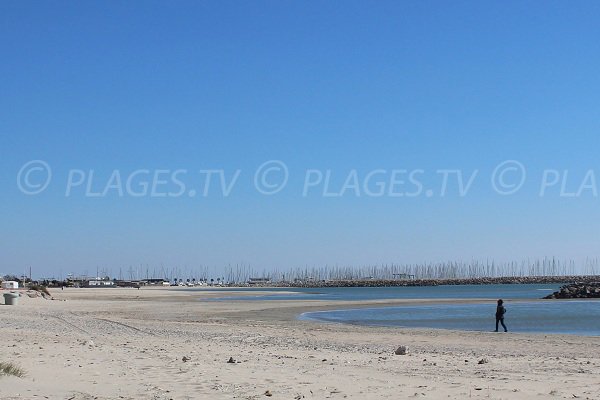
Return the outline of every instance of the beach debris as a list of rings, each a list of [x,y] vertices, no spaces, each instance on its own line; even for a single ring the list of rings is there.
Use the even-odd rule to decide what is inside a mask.
[[[483,358],[479,360],[478,363],[478,364],[482,365],[480,364],[486,364],[490,361],[486,358]]]
[[[264,395],[268,397],[274,396],[273,395],[270,390],[266,390],[268,391],[265,391]]]
[[[408,350],[407,346],[400,346],[395,350],[395,354],[398,355],[406,355]]]
[[[229,363],[236,363],[236,362],[233,357],[230,357],[228,361],[226,362]]]
[[[183,356],[182,359],[183,362],[186,362],[191,360],[192,359],[186,356]]]

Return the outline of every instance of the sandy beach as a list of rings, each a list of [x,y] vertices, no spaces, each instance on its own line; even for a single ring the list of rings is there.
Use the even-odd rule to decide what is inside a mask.
[[[0,361],[16,363],[27,372],[24,378],[0,376],[0,399],[275,399],[490,398],[494,399],[569,398],[600,399],[600,338],[563,335],[545,335],[365,327],[297,320],[301,312],[378,304],[415,304],[414,300],[355,302],[272,300],[206,302],[201,299],[219,296],[218,292],[193,292],[168,288],[118,289],[51,289],[54,301],[22,296],[18,306],[0,306],[3,353]],[[402,345],[409,347],[407,355],[394,355],[395,348]]]

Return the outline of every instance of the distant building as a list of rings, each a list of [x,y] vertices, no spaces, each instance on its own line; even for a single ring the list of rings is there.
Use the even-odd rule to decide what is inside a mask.
[[[16,281],[3,281],[1,285],[2,289],[18,289],[18,282]]]
[[[256,285],[267,284],[271,282],[271,279],[268,277],[260,277],[258,278],[249,278],[248,283],[250,285]]]
[[[168,285],[169,283],[169,281],[165,279],[159,278],[151,278],[147,279],[144,279],[140,281],[141,284],[146,285]]]
[[[102,278],[98,277],[91,277],[81,276],[79,277],[68,277],[66,281],[67,286],[80,287],[90,288],[91,287],[115,287],[115,282],[107,277]]]
[[[393,275],[395,279],[415,279],[415,275],[411,274],[403,273],[395,273]]]
[[[315,277],[309,276],[305,276],[307,277],[299,278],[295,278],[294,281],[296,283],[315,282],[318,280]]]
[[[115,280],[114,283],[116,287],[132,287],[137,288],[141,286],[143,284],[139,281],[133,280]]]
[[[89,280],[86,282],[84,282],[83,287],[115,287],[115,282],[114,282],[110,280]]]

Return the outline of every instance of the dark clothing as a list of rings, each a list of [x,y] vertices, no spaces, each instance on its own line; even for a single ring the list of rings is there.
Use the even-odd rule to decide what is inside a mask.
[[[499,323],[501,324],[504,329],[505,332],[507,332],[507,328],[504,322],[504,314],[506,313],[506,309],[502,305],[498,305],[497,307],[496,314],[496,327],[495,331],[497,332]]]
[[[498,327],[499,323],[501,324],[504,329],[505,332],[507,332],[507,328],[504,322],[504,318],[498,318],[497,316],[496,321],[496,327],[495,331],[498,332]]]
[[[505,312],[506,314],[506,309],[502,305],[498,305],[497,307],[496,314],[496,319],[503,319]]]

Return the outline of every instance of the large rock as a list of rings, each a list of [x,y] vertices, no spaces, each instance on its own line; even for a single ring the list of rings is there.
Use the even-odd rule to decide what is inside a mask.
[[[587,283],[575,283],[563,286],[557,291],[543,298],[545,299],[564,299],[587,298],[600,298],[600,282],[591,282]]]

